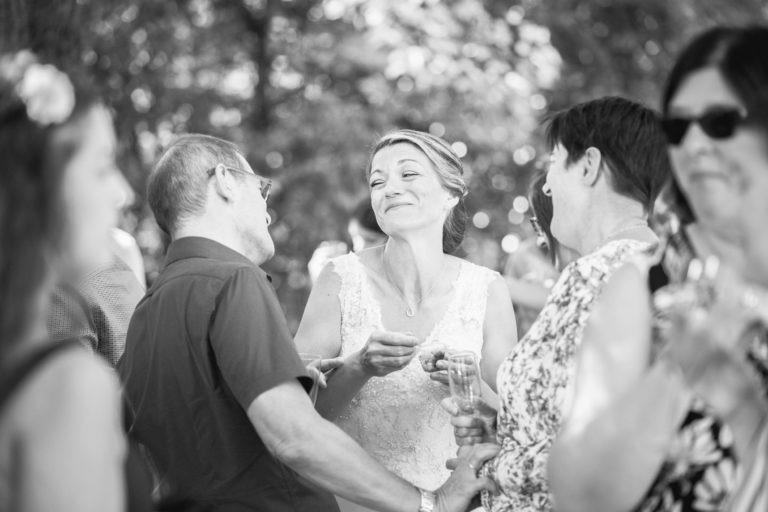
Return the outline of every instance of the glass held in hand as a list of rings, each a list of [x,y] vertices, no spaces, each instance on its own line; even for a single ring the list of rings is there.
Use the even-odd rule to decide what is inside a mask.
[[[481,400],[481,383],[479,367],[477,357],[473,352],[466,351],[464,352],[454,352],[447,354],[448,368],[448,380],[450,392],[462,412],[470,413],[471,414],[476,411],[478,404]]]
[[[674,321],[675,318],[687,315],[697,308],[708,309],[714,300],[715,292],[715,283],[719,270],[719,261],[714,257],[709,257],[704,260],[694,259],[689,263],[685,280],[677,283],[672,283],[654,292],[653,300],[658,322],[664,327],[668,322]]]
[[[309,394],[310,399],[313,405],[316,403],[320,385],[320,381],[323,377],[319,368],[322,359],[318,354],[304,353],[300,353],[299,355],[302,362],[307,369],[308,372],[312,378],[313,382]]]

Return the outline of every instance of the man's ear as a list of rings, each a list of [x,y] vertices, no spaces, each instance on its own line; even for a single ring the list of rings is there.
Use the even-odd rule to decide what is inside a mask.
[[[589,186],[594,186],[597,182],[602,171],[603,160],[602,155],[599,149],[594,147],[588,147],[582,159],[584,165],[582,170],[583,176],[583,181]]]
[[[231,172],[227,171],[223,164],[217,164],[213,171],[212,179],[216,193],[224,200],[229,201],[233,199],[235,189],[234,178]]]

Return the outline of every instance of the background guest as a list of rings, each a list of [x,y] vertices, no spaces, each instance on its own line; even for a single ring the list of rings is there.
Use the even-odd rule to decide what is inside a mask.
[[[370,197],[365,197],[356,206],[348,223],[347,229],[351,242],[352,251],[357,252],[365,249],[382,245],[386,242],[387,236],[378,225],[375,214],[371,206]],[[314,284],[325,265],[332,259],[346,254],[349,249],[346,243],[339,241],[323,241],[315,250],[308,263],[308,269],[311,280]]]
[[[112,251],[112,261],[96,269],[92,270],[74,284],[61,283],[54,290],[48,315],[47,324],[50,338],[62,340],[76,338],[81,340],[85,345],[105,358],[114,367],[123,353],[128,325],[136,305],[143,295],[145,291],[134,272],[123,259]]]
[[[552,205],[551,197],[544,192],[546,173],[542,173],[532,181],[529,193],[529,200],[533,216],[531,220],[536,236],[523,242],[520,248],[509,257],[504,269],[504,274],[515,309],[519,337],[523,337],[535,320],[545,303],[551,289],[563,268],[576,257],[574,252],[560,245],[551,233]]]

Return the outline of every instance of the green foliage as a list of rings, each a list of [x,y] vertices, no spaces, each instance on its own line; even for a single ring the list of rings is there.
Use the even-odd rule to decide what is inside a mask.
[[[305,263],[321,240],[346,238],[346,219],[354,204],[367,194],[365,174],[369,148],[381,134],[398,127],[428,130],[449,140],[464,157],[470,188],[468,207],[472,214],[480,212],[463,248],[468,258],[498,268],[503,256],[499,243],[506,234],[528,237],[524,202],[512,200],[527,193],[528,182],[546,151],[537,128],[547,111],[606,94],[622,94],[656,105],[660,87],[677,51],[692,34],[715,23],[743,23],[763,19],[765,8],[759,0],[593,0],[130,0],[0,0],[0,38],[4,48],[30,47],[66,68],[83,68],[114,109],[121,145],[120,164],[138,196],[127,222],[147,255],[148,270],[155,273],[162,258],[163,244],[144,202],[144,185],[153,161],[175,134],[192,131],[215,134],[239,143],[254,167],[278,182],[271,204],[278,255],[268,265],[293,327],[298,322],[309,287]]]

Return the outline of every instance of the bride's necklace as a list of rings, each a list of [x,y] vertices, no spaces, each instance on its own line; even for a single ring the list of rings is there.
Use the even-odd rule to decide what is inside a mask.
[[[409,318],[413,318],[416,314],[416,310],[426,297],[430,295],[434,289],[438,281],[436,278],[433,282],[415,303],[412,307],[407,300],[404,292],[391,277],[389,273],[388,266],[384,258],[384,254],[382,253],[381,263],[387,280],[397,291],[400,299],[405,305],[405,315]],[[445,264],[438,275],[441,274]]]

